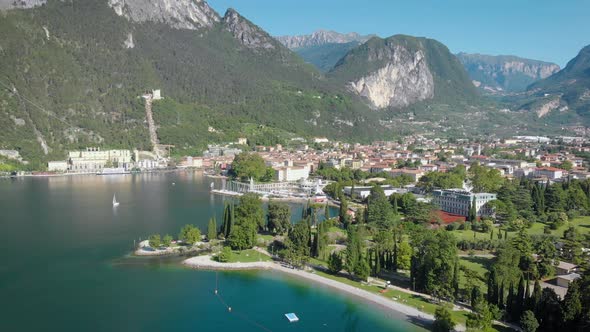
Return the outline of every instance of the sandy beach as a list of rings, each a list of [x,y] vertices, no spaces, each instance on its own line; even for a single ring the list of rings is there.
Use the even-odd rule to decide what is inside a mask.
[[[307,271],[289,268],[273,262],[232,263],[220,263],[212,260],[210,255],[194,257],[184,260],[183,264],[189,267],[197,269],[214,270],[238,270],[259,269],[268,270],[270,269],[315,282],[322,285],[338,290],[357,297],[365,301],[397,312],[405,316],[410,320],[415,321],[421,321],[430,325],[434,320],[434,316],[417,309],[362,289],[327,278],[321,276]],[[462,327],[458,327],[458,331],[463,330]]]

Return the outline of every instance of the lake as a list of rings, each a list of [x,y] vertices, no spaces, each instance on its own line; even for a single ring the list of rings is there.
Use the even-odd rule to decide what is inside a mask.
[[[174,259],[136,258],[127,257],[136,241],[155,233],[177,235],[181,227],[188,223],[197,224],[205,233],[209,217],[216,215],[220,225],[225,197],[209,194],[210,179],[192,171],[135,175],[97,176],[73,176],[36,178],[0,179],[1,243],[0,260],[0,331],[39,331],[272,331],[423,331],[397,314],[361,302],[345,294],[271,271],[229,272],[195,271],[180,266]],[[234,309],[230,314],[213,292],[217,283],[224,300]],[[289,323],[283,314],[295,312],[300,318],[299,322]],[[301,205],[291,204],[294,216],[301,216]],[[112,198],[115,193],[120,204],[117,208],[112,208]]]

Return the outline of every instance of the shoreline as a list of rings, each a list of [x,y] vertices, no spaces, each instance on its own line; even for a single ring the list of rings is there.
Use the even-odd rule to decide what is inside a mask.
[[[309,272],[302,270],[288,268],[274,262],[231,263],[220,263],[212,260],[210,255],[192,257],[182,261],[182,265],[192,269],[209,270],[235,271],[244,270],[268,270],[275,271],[309,281],[314,281],[319,285],[343,292],[384,309],[388,309],[394,311],[404,317],[411,322],[417,321],[431,325],[434,321],[434,316],[430,314],[423,312],[416,308],[392,300],[377,294],[346,284]]]

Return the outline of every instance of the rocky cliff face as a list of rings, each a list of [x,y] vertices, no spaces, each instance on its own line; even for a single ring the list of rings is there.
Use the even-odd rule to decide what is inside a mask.
[[[108,0],[109,4],[119,16],[123,16],[132,21],[137,22],[155,22],[167,24],[176,29],[187,29],[194,30],[211,27],[216,23],[220,21],[220,16],[203,0]]]
[[[340,59],[333,69],[327,74],[328,78],[344,84],[353,92],[366,98],[372,107],[378,109],[401,109],[419,102],[424,101],[424,105],[440,105],[447,108],[451,105],[456,108],[463,107],[479,100],[476,90],[460,62],[448,49],[444,44],[432,39],[402,35],[396,35],[385,39],[374,37],[353,49]]]
[[[560,69],[558,65],[551,63],[535,60],[521,58],[513,56],[494,56],[475,54],[460,53],[456,55],[463,64],[476,86],[487,92],[494,93],[517,92],[524,91],[528,85],[557,73]]]
[[[0,0],[0,10],[3,9],[26,8],[31,8],[45,4],[47,0]]]
[[[282,36],[276,37],[282,44],[291,49],[306,47],[319,46],[326,44],[340,44],[354,42],[364,43],[375,35],[369,35],[363,36],[355,32],[344,34],[333,31],[319,30],[312,33],[313,34],[294,36]]]
[[[229,32],[244,46],[253,50],[266,49],[275,49],[274,39],[264,31],[240,15],[239,13],[232,9],[228,9],[222,20],[225,30]]]
[[[354,92],[368,99],[375,108],[400,107],[405,107],[419,101],[430,99],[434,96],[434,81],[433,76],[428,67],[425,57],[424,52],[420,50],[413,52],[401,46],[397,45],[395,47],[368,55],[370,61],[387,59],[387,65],[370,74],[350,83],[350,86]]]

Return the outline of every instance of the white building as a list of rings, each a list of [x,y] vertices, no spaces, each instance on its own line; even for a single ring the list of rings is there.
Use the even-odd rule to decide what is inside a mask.
[[[78,151],[70,151],[68,155],[69,167],[70,171],[85,173],[89,173],[101,171],[106,166],[110,163],[114,166],[127,168],[131,162],[132,158],[132,154],[130,150],[102,150],[99,148],[87,148],[86,150]]]
[[[497,198],[496,194],[490,193],[471,193],[461,189],[450,189],[446,190],[433,190],[433,203],[439,207],[442,211],[453,214],[465,216],[468,216],[469,210],[475,198],[475,207],[477,216],[489,216],[493,215],[494,211],[487,203],[494,200]]]
[[[161,91],[159,89],[157,90],[153,90],[152,93],[152,99],[155,100],[160,100],[162,99],[161,95]]]
[[[536,168],[534,172],[534,177],[545,177],[551,180],[559,179],[563,177],[563,174],[564,170],[558,168],[552,167],[539,167],[541,168]]]
[[[275,180],[283,182],[298,181],[302,179],[307,180],[309,176],[310,171],[308,167],[280,167],[275,169]]]
[[[53,172],[66,172],[68,169],[68,165],[67,161],[49,161],[48,164],[48,171]]]
[[[345,194],[351,197],[353,192],[356,198],[364,199],[370,196],[370,191],[371,193],[372,186],[355,186],[354,189],[350,186],[347,186],[343,188]],[[385,196],[388,197],[395,193],[398,194],[404,194],[408,192],[408,190],[403,188],[395,188],[389,185],[382,185],[381,187],[383,188]]]

